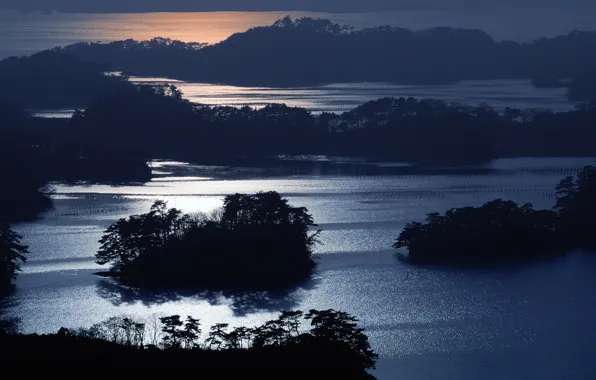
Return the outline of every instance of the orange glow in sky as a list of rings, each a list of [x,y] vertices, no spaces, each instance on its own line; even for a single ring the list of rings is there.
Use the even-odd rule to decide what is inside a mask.
[[[288,12],[216,12],[214,13],[161,13],[94,15],[92,20],[86,20],[89,29],[94,29],[95,35],[100,34],[102,40],[118,40],[124,37],[139,40],[150,39],[157,36],[189,42],[198,42],[215,43],[223,40],[235,33],[242,32],[252,27],[270,25],[288,14]],[[317,17],[316,13],[302,12],[291,12],[292,17]],[[106,31],[103,35],[100,30]]]

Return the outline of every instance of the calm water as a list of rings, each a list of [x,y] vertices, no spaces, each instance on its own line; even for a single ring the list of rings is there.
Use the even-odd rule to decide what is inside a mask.
[[[294,17],[306,16],[330,19],[341,24],[348,24],[358,28],[386,25],[398,26],[416,30],[425,28],[441,26],[481,29],[498,39],[526,41],[568,33],[574,30],[596,30],[596,5],[591,5],[561,7],[544,6],[539,9],[520,6],[514,8],[500,7],[480,9],[407,10],[377,13],[339,14],[300,12],[241,12],[165,13],[91,15],[75,14],[21,14],[14,12],[0,11],[0,59],[8,56],[28,54],[61,45],[84,41],[109,41],[129,38],[148,39],[159,36],[182,40],[214,43],[254,26],[268,25],[288,14]]]
[[[565,88],[543,89],[534,88],[529,80],[511,80],[465,81],[457,84],[445,85],[418,86],[381,83],[366,83],[336,84],[316,87],[280,89],[276,88],[252,88],[180,82],[163,81],[159,79],[133,78],[135,83],[170,83],[179,87],[185,97],[192,102],[213,105],[245,106],[260,107],[273,103],[284,103],[289,106],[302,107],[314,112],[329,112],[342,113],[350,110],[366,102],[384,97],[401,97],[430,98],[474,106],[482,103],[486,103],[498,109],[507,107],[544,109],[548,108],[554,111],[571,109],[575,106],[567,98]]]
[[[132,82],[142,84],[173,84],[181,90],[184,98],[196,103],[239,107],[248,106],[259,108],[271,103],[284,103],[290,106],[304,108],[314,113],[328,112],[341,113],[348,111],[366,102],[384,97],[400,97],[431,98],[475,106],[485,102],[498,110],[507,107],[526,109],[549,109],[553,111],[565,111],[573,108],[576,104],[568,100],[565,88],[543,89],[534,88],[529,80],[511,80],[465,81],[457,84],[445,85],[419,86],[376,83],[362,83],[340,84],[302,88],[257,88],[191,83],[160,78],[133,78]],[[74,109],[61,109],[59,110],[32,110],[35,116],[67,118],[72,116]]]
[[[520,159],[497,161],[488,166],[498,170],[490,175],[403,176],[395,174],[399,164],[379,163],[383,175],[370,176],[365,165],[358,176],[347,172],[345,163],[328,166],[322,162],[291,173],[273,170],[206,167],[166,163],[155,164],[156,179],[143,186],[56,186],[56,208],[38,222],[17,227],[31,248],[30,259],[18,280],[16,294],[4,304],[8,314],[22,317],[26,331],[52,332],[63,326],[86,326],[114,315],[127,314],[142,317],[162,313],[190,314],[200,317],[203,323],[257,324],[281,309],[337,308],[357,315],[367,330],[375,349],[382,355],[377,373],[380,379],[593,379],[596,375],[596,333],[593,316],[596,311],[596,256],[577,253],[565,259],[518,268],[474,271],[411,267],[397,261],[390,246],[405,223],[423,218],[426,213],[464,205],[476,205],[498,197],[532,202],[543,209],[554,204],[553,186],[562,178],[595,159]],[[307,206],[324,232],[317,252],[320,266],[313,281],[287,294],[254,295],[188,294],[145,294],[117,286],[113,281],[91,275],[98,268],[92,261],[103,229],[120,217],[147,211],[154,199],[162,199],[187,212],[208,211],[221,205],[224,194],[255,191],[276,189],[294,204]]]

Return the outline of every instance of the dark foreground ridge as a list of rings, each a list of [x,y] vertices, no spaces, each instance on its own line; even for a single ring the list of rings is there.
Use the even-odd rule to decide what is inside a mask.
[[[393,248],[408,248],[407,260],[412,263],[421,264],[481,265],[500,263],[521,262],[563,254],[574,249],[593,251],[596,247],[596,239],[593,231],[596,226],[592,217],[596,211],[596,168],[588,165],[575,178],[571,177],[564,178],[557,187],[557,201],[553,211],[533,209],[531,204],[519,206],[513,201],[494,200],[479,207],[467,207],[449,210],[443,215],[434,212],[428,215],[425,223],[409,223],[400,234]]]
[[[107,229],[101,241],[101,246],[96,256],[98,264],[111,264],[109,275],[115,276],[125,283],[143,287],[162,288],[197,286],[207,289],[246,290],[268,290],[284,288],[299,284],[311,275],[316,265],[312,258],[312,249],[316,242],[317,233],[309,233],[309,227],[315,226],[312,218],[304,208],[290,206],[276,191],[251,195],[235,195],[226,197],[221,212],[208,217],[183,215],[178,209],[167,209],[166,203],[159,201],[154,204],[148,214],[131,216],[127,219],[122,219]]]
[[[23,361],[43,364],[43,368],[66,367],[71,370],[81,367],[96,367],[99,359],[103,369],[133,369],[138,373],[155,368],[168,368],[168,374],[190,369],[200,370],[200,377],[214,378],[250,377],[272,379],[301,379],[314,377],[357,379],[375,379],[365,371],[374,368],[377,356],[372,350],[363,329],[357,326],[357,319],[344,312],[332,310],[310,310],[307,314],[300,311],[282,312],[278,318],[255,328],[231,328],[226,324],[217,324],[211,327],[205,340],[201,340],[201,326],[199,320],[189,316],[184,320],[178,315],[160,318],[156,323],[146,323],[129,318],[115,317],[86,329],[61,329],[57,334],[45,335],[20,335],[14,325],[0,323],[0,349],[3,353],[4,369],[22,368]]]

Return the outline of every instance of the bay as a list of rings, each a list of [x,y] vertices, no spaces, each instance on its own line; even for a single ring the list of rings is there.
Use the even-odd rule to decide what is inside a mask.
[[[412,379],[500,379],[545,378],[592,378],[596,373],[591,358],[596,352],[596,336],[593,327],[596,256],[577,252],[563,259],[532,264],[524,267],[473,271],[409,266],[396,260],[391,244],[407,222],[423,219],[426,213],[467,205],[478,205],[498,197],[532,203],[540,209],[554,205],[554,186],[562,177],[575,173],[583,165],[593,163],[595,158],[497,160],[487,166],[495,171],[486,174],[398,175],[399,163],[364,164],[386,169],[376,176],[345,169],[347,161],[320,158],[310,165],[295,171],[256,168],[208,167],[172,162],[154,162],[155,179],[146,185],[107,186],[54,184],[56,208],[37,222],[17,226],[31,250],[30,258],[18,280],[16,293],[2,305],[7,314],[21,317],[24,330],[30,332],[54,332],[62,326],[86,326],[115,315],[130,315],[141,318],[174,313],[200,317],[205,327],[217,322],[248,325],[259,324],[283,309],[336,308],[358,315],[381,357],[376,375],[381,379],[407,378]],[[118,218],[147,211],[153,200],[162,199],[187,212],[207,212],[221,205],[224,195],[239,192],[249,193],[262,190],[277,190],[294,204],[308,207],[323,232],[317,252],[319,267],[312,281],[290,292],[274,294],[236,294],[168,292],[154,295],[119,286],[111,280],[92,275],[99,268],[92,260],[103,230]]]

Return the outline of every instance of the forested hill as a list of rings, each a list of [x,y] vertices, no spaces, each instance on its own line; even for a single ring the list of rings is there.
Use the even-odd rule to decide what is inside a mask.
[[[160,38],[149,41],[128,40],[109,43],[79,43],[56,50],[86,60],[107,65],[131,75],[167,77],[200,82],[256,86],[296,86],[336,82],[357,82],[361,81],[430,84],[448,83],[464,80],[508,78],[537,78],[541,80],[571,78],[591,71],[596,65],[596,33],[575,31],[567,35],[540,39],[530,43],[519,43],[511,41],[497,41],[482,31],[442,27],[418,31],[386,26],[359,30],[335,24],[328,20],[307,18],[293,20],[287,17],[268,27],[258,27],[233,35],[223,42],[212,45],[176,41]]]

